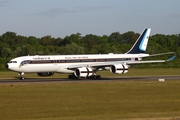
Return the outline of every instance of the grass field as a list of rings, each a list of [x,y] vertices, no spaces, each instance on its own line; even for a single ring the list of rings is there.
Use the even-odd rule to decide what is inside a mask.
[[[176,120],[180,119],[180,80],[166,80],[165,82],[152,81],[148,81],[140,81],[98,82],[67,82],[44,84],[18,84],[0,85],[0,119],[5,120],[19,119],[38,120],[157,120]],[[129,72],[129,75],[135,76],[136,75],[179,75],[180,69],[136,69],[132,69],[133,74]],[[105,72],[99,73],[107,75],[109,74]],[[11,75],[8,77],[13,77],[18,74]],[[58,74],[54,76],[57,77],[60,75]],[[33,77],[37,77],[34,73]],[[6,73],[11,74],[10,71]],[[8,76],[1,76],[1,78]],[[159,70],[159,74],[157,73]],[[31,77],[33,76],[26,76]]]

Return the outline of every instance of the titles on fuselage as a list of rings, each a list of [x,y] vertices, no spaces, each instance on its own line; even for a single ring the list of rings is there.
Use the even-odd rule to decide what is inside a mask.
[[[88,57],[86,56],[82,57],[65,57],[65,59],[88,59]]]
[[[79,57],[81,56],[76,57],[72,56],[74,57],[69,56],[64,58],[67,59],[88,59],[88,56],[87,56]],[[34,57],[33,60],[50,60],[52,58],[48,57]]]
[[[50,57],[35,57],[37,58],[33,58],[33,60],[50,60]]]

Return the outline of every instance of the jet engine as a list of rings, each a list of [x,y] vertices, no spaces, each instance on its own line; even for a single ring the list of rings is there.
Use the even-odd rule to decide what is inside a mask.
[[[113,73],[119,74],[123,74],[128,72],[128,66],[123,64],[115,64],[117,65],[113,65],[110,67],[110,71]]]
[[[37,73],[38,76],[43,76],[43,77],[47,76],[51,76],[55,73],[53,72],[43,72],[41,73]]]
[[[80,68],[78,68],[74,71],[74,75],[77,77],[87,77],[92,76],[93,72],[92,68],[84,67]]]

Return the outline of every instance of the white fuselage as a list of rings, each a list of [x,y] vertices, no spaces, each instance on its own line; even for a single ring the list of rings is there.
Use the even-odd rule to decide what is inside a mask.
[[[96,64],[101,64],[109,62],[119,62],[126,63],[127,61],[131,61],[140,60],[141,57],[144,57],[150,55],[148,54],[97,54],[95,55],[57,55],[39,56],[28,56],[18,57],[13,59],[7,64],[9,69],[18,72],[32,72],[36,73],[41,72],[50,72],[69,73],[73,73],[74,71],[70,69],[68,69],[70,65],[72,67],[74,66],[78,66],[85,65],[90,66]]]

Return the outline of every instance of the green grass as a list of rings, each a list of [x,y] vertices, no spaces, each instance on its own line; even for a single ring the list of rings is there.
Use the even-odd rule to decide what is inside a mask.
[[[0,85],[0,119],[9,120],[15,119],[16,120],[22,119],[35,120],[103,120],[145,120],[154,120],[158,119],[165,120],[169,120],[173,119],[180,118],[180,80],[167,80],[164,82],[153,81],[125,81],[122,80],[118,82],[113,81],[101,82],[69,82],[37,84],[12,84]],[[158,75],[180,75],[180,69],[176,69],[130,69],[128,74],[121,75],[117,75],[120,76],[143,76]],[[13,72],[0,72],[0,79],[18,77],[17,73]],[[98,73],[104,76],[117,76],[106,71],[102,71]],[[66,78],[68,75],[60,74],[55,74],[54,78]],[[26,78],[33,78],[38,77],[36,74],[26,74]]]
[[[12,85],[0,85],[0,118],[6,120],[18,119],[41,120],[52,120],[56,119],[63,120],[95,120],[130,119],[143,119],[162,119],[169,120],[173,118],[180,118],[180,81],[168,81],[164,82],[152,81],[135,81],[137,82],[129,81],[122,81],[120,82],[79,82],[81,83],[75,82],[54,84],[50,84]]]

